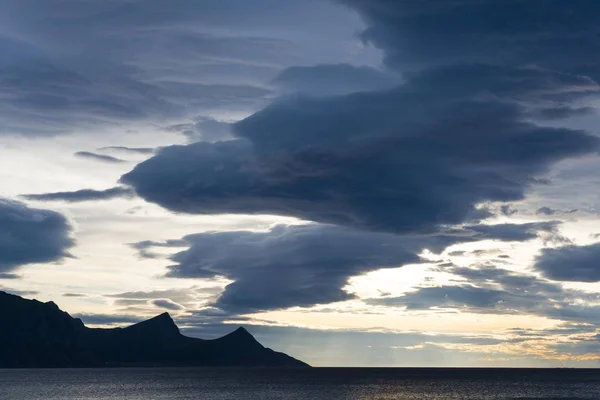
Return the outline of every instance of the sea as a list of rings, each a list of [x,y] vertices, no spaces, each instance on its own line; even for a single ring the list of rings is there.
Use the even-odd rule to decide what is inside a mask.
[[[62,399],[95,400],[121,399],[140,400],[162,399],[167,400],[197,399],[212,400],[238,399],[349,400],[393,400],[504,399],[567,399],[571,400],[590,399],[600,399],[600,370],[564,369],[423,369],[317,368],[301,370],[273,369],[235,369],[167,368],[115,369],[62,369],[0,370],[0,400],[55,400]]]

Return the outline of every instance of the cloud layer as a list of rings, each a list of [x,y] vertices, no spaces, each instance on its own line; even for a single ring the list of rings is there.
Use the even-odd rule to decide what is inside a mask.
[[[549,171],[560,161],[598,153],[600,139],[582,130],[552,127],[549,122],[593,112],[586,102],[600,91],[595,79],[600,71],[596,48],[597,25],[590,16],[599,10],[597,3],[551,1],[552,7],[537,2],[478,0],[407,2],[349,0],[340,2],[357,9],[368,25],[361,37],[385,53],[385,69],[358,68],[342,64],[288,68],[274,82],[287,95],[231,126],[234,140],[166,147],[122,177],[121,182],[134,188],[139,197],[173,211],[194,214],[268,214],[289,216],[321,224],[277,229],[267,233],[202,234],[185,237],[192,247],[176,256],[170,275],[200,277],[224,276],[234,281],[216,303],[220,308],[240,311],[310,305],[349,299],[343,288],[348,278],[371,270],[418,261],[419,252],[430,245],[423,237],[436,241],[454,229],[453,238],[437,245],[441,246],[488,237],[500,240],[528,241],[543,232],[548,238],[561,240],[556,223],[525,225],[486,225],[479,223],[492,215],[487,206],[497,202],[508,216],[509,203],[523,200],[534,185],[546,183]],[[532,304],[550,295],[551,285],[539,284],[539,295],[526,295],[506,282],[526,278],[506,275],[494,288],[473,283],[454,287],[424,288],[401,299],[407,307],[428,309],[440,305],[485,310],[515,307],[534,312]],[[241,254],[249,256],[250,267],[241,269]],[[381,239],[393,244],[378,250]],[[590,310],[571,310],[581,316]],[[356,245],[335,246],[337,242]]]
[[[74,244],[71,234],[71,228],[65,217],[53,211],[30,208],[21,203],[8,200],[0,199],[0,225],[3,229],[0,233],[0,272],[12,271],[23,265],[37,263],[43,263],[59,261],[69,256],[68,251]]]
[[[38,194],[26,194],[21,196],[29,200],[46,201],[84,202],[88,201],[107,200],[117,198],[130,198],[135,196],[135,193],[130,188],[124,187],[115,187],[104,190],[82,189],[82,190],[67,192],[58,192]]]
[[[449,245],[482,240],[521,241],[535,238],[554,229],[554,224],[550,223],[485,226],[479,225],[432,235],[419,235],[403,236],[384,233],[363,232],[335,226],[313,224],[305,225],[277,226],[266,232],[211,232],[186,236],[180,241],[169,241],[164,243],[148,242],[137,243],[135,247],[143,257],[152,258],[157,256],[150,250],[155,247],[190,247],[170,257],[176,264],[169,267],[168,277],[209,279],[220,277],[235,281],[227,286],[214,305],[222,310],[241,313],[262,310],[278,309],[296,306],[304,307],[352,299],[355,297],[344,290],[349,278],[379,269],[400,267],[407,264],[424,262],[419,255],[425,250],[440,252]]]
[[[569,245],[557,248],[551,248],[543,249],[541,254],[536,258],[535,268],[539,271],[543,273],[545,277],[558,281],[581,282],[600,282],[600,243],[584,246]]]
[[[55,5],[43,0],[5,0],[2,5],[0,20],[3,30],[0,36],[0,82],[3,94],[0,134],[55,135],[73,132],[90,131],[132,123],[157,123],[199,115],[208,116],[214,113],[249,113],[259,108],[271,92],[267,84],[284,68],[298,62],[304,57],[326,60],[344,52],[327,43],[350,34],[358,19],[330,1],[309,0],[298,3],[284,3],[273,0],[255,0],[250,7],[234,0],[211,0],[199,2],[191,0],[175,0],[168,5],[158,0],[84,2],[66,0]],[[315,10],[331,24],[313,23]],[[319,41],[305,34],[306,29],[313,29]],[[323,48],[331,49],[330,57]]]
[[[481,100],[471,93],[444,92],[433,91],[417,81],[391,91],[321,99],[299,98],[275,104],[234,125],[238,140],[212,144],[203,143],[165,148],[154,157],[142,163],[122,178],[122,182],[133,186],[140,197],[174,211],[201,214],[231,213],[288,215],[308,220],[366,229],[394,232],[433,231],[440,224],[459,224],[477,217],[477,204],[495,201],[506,202],[524,199],[526,189],[554,163],[566,158],[596,152],[598,139],[580,131],[537,126],[524,120],[525,110],[517,104],[489,99]]]

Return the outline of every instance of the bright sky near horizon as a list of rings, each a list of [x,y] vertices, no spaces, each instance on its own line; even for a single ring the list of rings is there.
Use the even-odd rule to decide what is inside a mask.
[[[213,338],[244,324],[263,343],[317,366],[526,366],[598,367],[600,359],[600,158],[600,118],[596,112],[600,74],[600,3],[594,0],[431,0],[415,1],[357,0],[2,0],[0,14],[0,290],[55,303],[91,326],[121,326],[168,311],[186,334]]]

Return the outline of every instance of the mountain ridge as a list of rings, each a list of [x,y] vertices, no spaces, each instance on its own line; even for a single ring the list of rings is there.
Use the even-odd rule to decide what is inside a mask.
[[[166,312],[144,321],[126,327],[106,329],[86,327],[81,319],[72,317],[53,302],[43,302],[27,299],[0,291],[0,368],[82,367],[141,366],[264,367],[309,367],[304,363],[283,353],[277,352],[263,346],[243,326],[219,338],[210,340],[188,337],[182,334],[170,314]]]

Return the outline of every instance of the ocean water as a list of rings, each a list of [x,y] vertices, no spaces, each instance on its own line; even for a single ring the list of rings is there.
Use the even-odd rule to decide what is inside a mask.
[[[0,400],[47,400],[70,399],[84,400],[133,399],[147,400],[154,399],[194,399],[217,400],[231,399],[356,400],[406,400],[411,399],[436,400],[459,399],[528,399],[600,399],[600,370],[580,370],[568,369],[552,370],[436,369],[315,369],[305,370],[191,369],[82,369],[50,370],[0,370]]]

